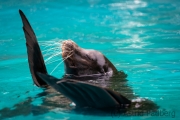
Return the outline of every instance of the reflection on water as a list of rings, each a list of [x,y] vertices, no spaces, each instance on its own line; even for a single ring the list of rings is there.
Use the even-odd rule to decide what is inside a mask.
[[[69,111],[73,109],[73,107],[70,107],[70,105],[71,101],[70,101],[62,95],[51,88],[48,89],[38,94],[34,97],[29,97],[22,101],[22,102],[15,104],[12,108],[6,107],[1,109],[0,112],[0,119],[12,118],[17,116],[24,115],[22,116],[27,116],[33,114],[33,116],[35,116],[45,114],[52,111],[56,109],[58,109],[59,112],[71,112]],[[41,102],[41,103],[38,102],[42,101]],[[20,97],[19,95],[18,97]],[[36,102],[38,103],[35,103]]]
[[[100,79],[93,82],[93,80],[88,81],[92,84],[97,85],[101,87],[104,87],[112,89],[114,91],[116,91],[127,98],[132,101],[132,102],[131,106],[127,109],[127,112],[125,109],[121,109],[118,107],[113,110],[101,110],[90,108],[74,108],[76,107],[70,105],[72,102],[65,97],[61,94],[57,92],[53,89],[50,87],[42,92],[37,94],[34,98],[30,97],[26,98],[26,100],[22,102],[16,104],[11,108],[6,107],[0,110],[0,115],[1,113],[0,119],[10,118],[15,117],[20,115],[27,116],[31,114],[34,116],[45,114],[49,112],[51,112],[58,109],[59,112],[66,112],[71,113],[82,114],[100,116],[109,116],[113,114],[118,110],[119,114],[126,113],[128,114],[134,111],[138,112],[142,114],[143,114],[142,111],[154,111],[158,110],[159,106],[152,101],[145,98],[141,98],[138,96],[134,94],[133,89],[129,86],[128,85],[127,80],[123,77],[121,77],[125,75],[124,74],[121,70],[119,73],[115,75],[109,80],[104,80]],[[19,97],[21,96],[16,96]]]

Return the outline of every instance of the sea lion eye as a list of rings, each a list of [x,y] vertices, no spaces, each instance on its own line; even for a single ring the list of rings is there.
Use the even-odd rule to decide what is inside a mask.
[[[100,68],[100,73],[103,73],[104,75],[105,72],[103,68]]]
[[[94,61],[96,61],[92,58],[91,58],[87,53],[86,56],[89,60]]]

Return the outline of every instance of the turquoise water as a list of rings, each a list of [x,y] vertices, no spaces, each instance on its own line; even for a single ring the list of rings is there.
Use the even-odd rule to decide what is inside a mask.
[[[62,0],[59,2],[50,0],[42,1],[31,0],[31,2],[23,0],[18,1],[8,0],[4,1],[0,0],[0,99],[0,119],[28,119],[45,120],[64,119],[69,120],[80,119],[78,120],[103,119],[107,120],[111,119],[132,120],[146,119],[144,120],[161,119],[180,119],[180,91],[180,48],[180,1],[176,0],[151,0],[151,2],[147,0],[129,0],[125,1],[121,0],[88,0],[74,1]],[[30,22],[36,34],[44,56],[47,66],[48,72],[59,78],[64,74],[63,63],[55,71],[54,69],[61,60],[61,55],[48,59],[51,55],[59,53],[60,40],[73,39],[79,46],[90,49],[95,49],[100,51],[109,58],[118,70],[124,70],[128,75],[128,85],[134,90],[134,94],[138,95],[143,98],[147,98],[153,101],[160,106],[160,110],[164,110],[174,114],[158,116],[149,115],[143,116],[95,116],[80,114],[76,114],[72,112],[64,112],[61,107],[55,107],[48,111],[40,113],[44,109],[39,109],[32,106],[41,106],[42,98],[47,96],[39,97],[36,96],[44,90],[33,85],[32,79],[30,74],[28,65],[24,34],[22,29],[22,25],[18,10],[23,10]],[[39,114],[35,114],[31,111],[37,111]]]

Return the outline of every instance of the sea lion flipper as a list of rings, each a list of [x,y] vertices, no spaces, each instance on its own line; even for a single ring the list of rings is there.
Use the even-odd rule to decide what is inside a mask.
[[[130,104],[130,102],[129,100],[118,93],[114,91],[107,89],[94,85],[79,81],[75,80],[70,80],[66,79],[62,80],[59,81],[58,79],[46,74],[38,73],[39,77],[40,77],[51,86],[59,92],[60,92],[65,96],[72,100],[78,107],[85,107],[102,108],[113,108],[119,106],[120,106],[123,104]]]
[[[40,87],[48,85],[46,84],[47,83],[43,81],[36,73],[36,72],[40,72],[46,74],[47,74],[46,65],[45,67],[44,61],[40,48],[38,44],[37,39],[33,30],[31,26],[23,12],[20,10],[19,9],[19,13],[21,17],[23,25],[23,30],[25,35],[26,41],[27,50],[28,56],[28,60],[31,73],[33,80],[36,85]]]

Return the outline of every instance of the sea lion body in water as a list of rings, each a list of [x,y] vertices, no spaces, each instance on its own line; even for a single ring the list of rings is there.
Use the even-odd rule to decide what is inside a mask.
[[[22,19],[23,24],[23,28],[26,39],[27,50],[28,54],[28,60],[31,73],[34,82],[37,86],[42,87],[46,87],[50,85],[52,87],[74,102],[75,102],[76,106],[81,108],[84,107],[89,107],[103,109],[110,108],[114,109],[118,106],[124,109],[126,109],[131,105],[131,101],[119,93],[110,89],[102,87],[100,83],[96,85],[84,82],[88,80],[93,80],[97,81],[100,80],[108,81],[114,75],[118,76],[119,80],[124,82],[127,75],[122,72],[118,72],[112,63],[101,53],[97,51],[93,50],[87,50],[80,48],[77,44],[72,41],[68,40],[63,42],[62,47],[62,57],[64,58],[65,70],[66,74],[62,79],[58,79],[52,76],[48,75],[44,62],[41,51],[38,44],[35,34],[23,12],[19,10],[20,15]],[[131,91],[131,95],[133,93],[131,89],[127,89]]]

